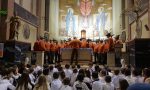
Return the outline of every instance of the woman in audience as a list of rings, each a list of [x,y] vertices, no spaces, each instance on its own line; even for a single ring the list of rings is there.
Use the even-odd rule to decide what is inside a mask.
[[[120,79],[119,82],[119,90],[128,90],[126,89],[130,86],[129,85],[126,79]]]
[[[84,76],[84,75],[80,73],[79,75],[78,73],[77,80],[74,84],[73,86],[73,90],[89,90],[89,89],[85,83],[83,82]]]
[[[23,73],[19,79],[16,89],[17,90],[32,90],[32,89],[33,85],[32,87],[31,82],[29,78],[29,74],[27,73]]]
[[[115,88],[113,84],[111,82],[111,76],[106,76],[105,78],[105,82],[107,82],[103,84],[103,89],[101,90],[115,90]]]
[[[32,90],[50,90],[50,87],[47,81],[45,76],[43,75],[41,75],[38,80],[38,81],[35,85],[34,89]]]
[[[69,86],[70,82],[69,78],[65,78],[63,81],[63,85],[61,86],[60,90],[73,90],[73,88]]]

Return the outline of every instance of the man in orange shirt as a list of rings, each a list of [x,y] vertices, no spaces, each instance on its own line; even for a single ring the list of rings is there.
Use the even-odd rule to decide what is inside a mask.
[[[81,48],[86,48],[87,46],[87,42],[85,38],[82,38],[81,44]]]
[[[39,44],[39,51],[45,51],[46,49],[45,45],[45,41],[43,37],[40,37]]]
[[[49,62],[50,58],[50,44],[49,40],[45,40],[45,47],[46,49],[44,53],[44,62],[45,64]]]
[[[71,60],[70,64],[72,64],[75,57],[76,64],[78,64],[78,59],[77,61],[78,57],[78,48],[80,47],[81,43],[75,36],[74,38],[70,43],[69,45],[72,47]]]
[[[114,41],[111,34],[109,33],[105,36],[107,36],[109,45],[109,51],[114,51]]]
[[[58,41],[56,41],[55,44],[55,62],[59,63],[60,61],[60,52],[59,54],[60,48],[60,44],[59,46]]]
[[[103,53],[104,60],[104,64],[107,64],[107,53],[109,50],[109,44],[107,38],[104,42],[104,55]]]
[[[104,64],[104,57],[103,59],[104,47],[103,40],[100,40],[99,44],[98,45],[98,58],[99,64]]]
[[[35,42],[33,47],[34,51],[39,51],[39,42],[40,38],[38,38],[36,42]]]
[[[94,55],[94,63],[96,64],[98,60],[98,44],[99,40],[98,39],[94,45],[94,51],[93,49]]]

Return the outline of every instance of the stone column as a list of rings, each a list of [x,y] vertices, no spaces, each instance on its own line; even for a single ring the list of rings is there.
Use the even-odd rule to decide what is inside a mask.
[[[121,21],[121,12],[122,14],[121,9],[121,1],[123,0],[112,0],[112,7],[113,7],[112,11],[113,17],[112,15],[113,19],[112,18],[113,22],[112,20],[113,24],[112,22],[113,26],[112,24],[113,34],[117,35],[121,34],[121,29],[120,31],[121,27],[120,29]]]
[[[14,8],[14,0],[2,0],[0,1],[1,3],[1,10],[6,10],[7,11],[7,15],[5,16],[1,16],[0,25],[0,41],[5,41],[9,39],[9,32],[10,34],[9,30],[10,28],[9,19],[13,16]]]
[[[59,39],[59,0],[50,0],[50,17],[49,15],[50,19],[49,17],[50,23],[50,30],[49,28],[50,32],[50,37],[51,39],[56,38],[54,39]]]

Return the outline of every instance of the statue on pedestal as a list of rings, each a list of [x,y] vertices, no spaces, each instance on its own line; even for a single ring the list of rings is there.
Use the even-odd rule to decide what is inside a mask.
[[[18,34],[19,34],[18,30],[21,24],[19,20],[19,17],[15,16],[13,16],[11,17],[9,23],[10,21],[10,31],[9,40],[15,40],[15,38],[16,36],[18,40]]]

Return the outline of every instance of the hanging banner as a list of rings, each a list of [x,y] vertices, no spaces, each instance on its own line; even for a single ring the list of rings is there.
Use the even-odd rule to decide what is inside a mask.
[[[5,43],[0,43],[0,58],[4,57],[3,56],[4,44]]]

